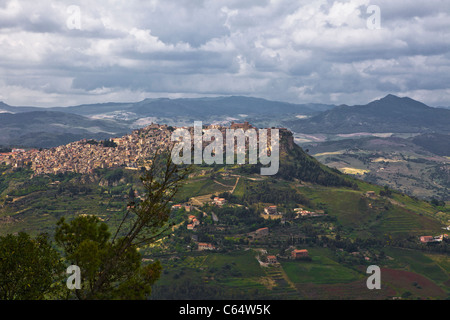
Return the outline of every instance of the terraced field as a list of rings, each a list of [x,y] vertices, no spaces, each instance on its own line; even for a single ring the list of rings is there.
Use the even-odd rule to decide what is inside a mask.
[[[424,215],[420,215],[405,209],[401,208],[395,208],[383,219],[380,227],[385,233],[395,235],[404,235],[413,233],[425,235],[434,234],[441,231],[442,226],[439,222],[428,217]]]
[[[293,283],[288,279],[281,266],[270,266],[264,269],[267,275],[273,282],[273,286],[271,289],[271,295],[272,295],[281,299],[300,299],[299,293]]]

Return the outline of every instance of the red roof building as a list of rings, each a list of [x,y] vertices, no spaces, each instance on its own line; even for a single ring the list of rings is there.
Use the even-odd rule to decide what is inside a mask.
[[[215,250],[215,248],[212,244],[208,243],[198,243],[198,249],[199,251],[208,250]]]
[[[291,255],[293,259],[304,258],[309,256],[308,252],[309,251],[305,249],[299,250],[298,251],[297,249],[292,251]]]
[[[434,241],[434,237],[432,236],[422,236],[421,235],[420,240],[422,243],[426,243]]]

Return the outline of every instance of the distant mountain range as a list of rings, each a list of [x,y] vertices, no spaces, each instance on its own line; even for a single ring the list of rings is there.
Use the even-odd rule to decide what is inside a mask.
[[[1,101],[0,102],[0,114],[3,113],[18,113],[36,111],[41,111],[44,109],[37,107],[24,107],[26,106],[17,107],[8,105]]]
[[[265,100],[266,99],[239,96],[233,96],[229,97],[205,98],[189,98],[171,99],[167,98],[147,99],[139,102],[129,103],[114,103],[88,104],[78,106],[45,108],[48,111],[56,111],[87,116],[113,115],[119,112],[134,114],[135,118],[148,117],[174,117],[183,116],[196,117],[200,119],[212,116],[228,116],[233,117],[240,114],[251,115],[297,114],[302,114],[309,115],[334,108],[336,105],[318,104],[296,104],[284,102]],[[0,101],[0,112],[18,113],[34,111],[42,111],[44,108],[33,107],[12,107]]]
[[[170,99],[166,98],[148,99],[134,103],[110,103],[85,105],[70,107],[64,107],[50,108],[53,110],[78,114],[88,116],[103,114],[114,112],[127,112],[136,114],[139,117],[168,117],[189,116],[196,117],[200,119],[211,116],[228,116],[232,117],[240,114],[253,115],[271,115],[280,113],[285,114],[312,114],[331,109],[335,105],[317,104],[295,104],[249,97],[237,96],[229,97],[203,98],[190,98]]]
[[[450,110],[446,109],[430,107],[422,103],[406,97],[402,98],[393,95],[389,95],[381,99],[371,102],[366,105],[360,105],[352,106],[342,105],[309,118],[305,119],[298,119],[284,122],[288,127],[295,132],[312,134],[316,133],[333,134],[348,134],[361,132],[376,133],[450,133]]]
[[[433,108],[409,98],[401,98],[389,95],[382,99],[371,102],[367,105],[351,106],[343,105],[339,106],[324,104],[297,104],[240,96],[208,98],[172,99],[165,98],[149,99],[137,102],[90,104],[66,107],[41,108],[32,106],[16,107],[0,102],[0,145],[10,145],[40,147],[51,147],[86,138],[101,139],[123,135],[136,128],[143,127],[153,122],[174,125],[192,125],[194,121],[202,121],[206,124],[215,123],[227,124],[233,121],[239,122],[248,121],[258,127],[285,126],[294,132],[309,134],[323,133],[328,134],[345,134],[361,132],[376,133],[390,132],[417,133],[450,133],[450,110],[441,108]]]
[[[109,120],[96,120],[73,114],[54,111],[48,111],[40,109],[42,111],[31,111],[16,113],[0,113],[0,145],[9,146],[48,147],[52,147],[68,143],[86,138],[95,139],[102,139],[128,132],[129,130],[128,126]]]
[[[126,134],[133,129],[143,127],[151,123],[162,123],[172,125],[193,125],[193,121],[202,121],[206,124],[213,123],[229,123],[233,121],[246,121],[259,126],[280,126],[282,121],[300,116],[310,116],[335,107],[334,105],[318,104],[295,104],[268,100],[257,98],[232,96],[228,97],[185,99],[146,99],[142,101],[133,103],[118,103],[88,104],[78,106],[45,108],[31,107],[16,107],[0,102],[0,145],[14,145],[40,147],[52,147],[85,138],[102,139]]]

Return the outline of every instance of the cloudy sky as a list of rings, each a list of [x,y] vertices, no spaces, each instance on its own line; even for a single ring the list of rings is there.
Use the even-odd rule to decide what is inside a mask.
[[[433,106],[450,106],[450,0],[335,0],[160,0],[138,1],[128,0],[94,1],[75,0],[65,1],[0,0],[0,101],[13,105],[62,106],[112,101],[123,102],[159,97],[187,97],[241,95],[299,103],[315,102],[356,104],[365,103],[390,93],[414,98]]]

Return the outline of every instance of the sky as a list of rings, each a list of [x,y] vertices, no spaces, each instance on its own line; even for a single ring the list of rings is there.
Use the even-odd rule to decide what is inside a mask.
[[[135,1],[131,0],[91,1],[78,0],[62,1],[0,0],[0,101],[16,106],[67,106],[89,103],[141,101],[146,98],[168,97],[172,98],[241,95],[298,103],[364,104],[389,94],[407,96],[433,106],[450,106],[450,0],[341,0],[337,1],[317,0],[163,0]]]

